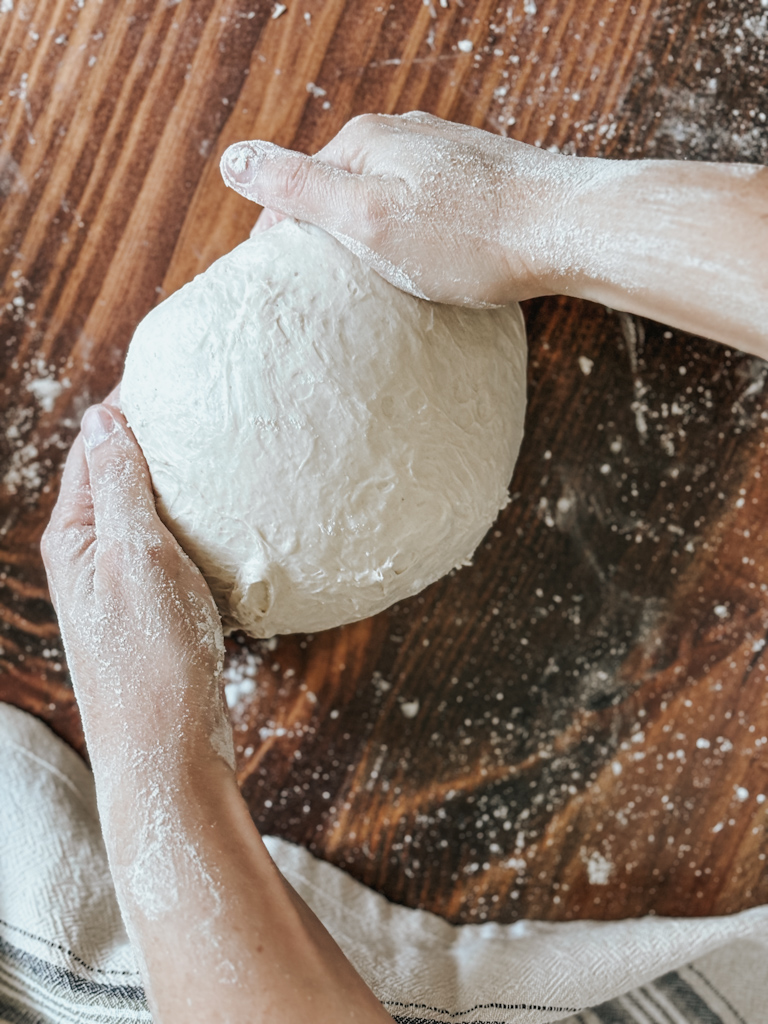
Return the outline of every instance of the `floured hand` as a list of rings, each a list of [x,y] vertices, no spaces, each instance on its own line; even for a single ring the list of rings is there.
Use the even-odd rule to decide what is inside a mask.
[[[556,290],[551,257],[560,247],[559,230],[572,196],[595,174],[600,162],[567,158],[471,127],[444,121],[417,111],[403,116],[365,115],[353,119],[313,158],[261,142],[241,142],[227,149],[220,164],[225,181],[244,196],[267,206],[256,228],[261,231],[286,215],[317,224],[339,239],[393,284],[424,298],[460,305],[501,304]]]
[[[157,516],[147,464],[119,409],[106,404],[89,409],[67,460],[60,495],[41,546],[94,768],[103,777],[107,769],[118,774],[145,761],[168,773],[221,756],[232,762],[231,732],[219,687],[224,649],[218,613],[204,579]]]

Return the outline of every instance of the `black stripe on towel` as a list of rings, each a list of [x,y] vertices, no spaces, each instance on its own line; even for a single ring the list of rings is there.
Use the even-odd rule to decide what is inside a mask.
[[[15,1024],[57,1024],[63,1018],[95,1022],[101,1021],[119,1024],[149,1019],[148,1008],[142,987],[113,981],[99,982],[84,978],[20,949],[0,937],[0,1005],[5,1019]]]
[[[35,1011],[10,1005],[0,997],[0,1018],[9,1024],[48,1024],[47,1020]]]
[[[386,1001],[383,1005],[399,1024],[442,1024],[460,1020],[483,1010],[494,1010],[517,1011],[524,1010],[550,1013],[573,1014],[579,1012],[578,1009],[526,1003],[507,1004],[503,1003],[490,1003],[478,1004],[463,1011],[452,1012],[424,1004],[408,1004],[390,1001]],[[424,1017],[419,1015],[419,1010],[439,1015],[439,1017]],[[474,1024],[491,1024],[478,1020]],[[398,1013],[396,1008],[400,1008],[402,1012]]]
[[[44,945],[61,952],[86,968],[89,972],[109,976],[136,976],[136,971],[126,971],[106,970],[92,966],[68,948],[58,943],[31,932],[0,917],[0,925]]]
[[[638,1024],[638,1018],[617,1000],[612,1000],[591,1009],[591,1013],[600,1021],[600,1024]]]
[[[654,981],[653,986],[660,990],[686,1019],[693,1024],[725,1024],[722,1018],[709,1007],[700,995],[676,972],[671,972]]]
[[[670,972],[649,985],[635,991],[644,993],[646,999],[652,1006],[648,1008],[643,1007],[638,1001],[633,999],[631,992],[621,999],[611,1000],[591,1009],[591,1014],[602,1024],[637,1024],[650,1018],[659,1024],[668,1024],[670,1016],[654,997],[654,989],[668,1000],[689,1024],[726,1024],[723,1020],[677,972]],[[636,1003],[638,1011],[637,1017],[627,1003]]]

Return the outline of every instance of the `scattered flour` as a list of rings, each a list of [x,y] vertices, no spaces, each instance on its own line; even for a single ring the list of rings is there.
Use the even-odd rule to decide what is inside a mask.
[[[588,880],[591,885],[599,885],[603,886],[608,884],[615,867],[614,864],[598,851],[594,851],[587,857],[585,851],[581,854],[587,868]]]

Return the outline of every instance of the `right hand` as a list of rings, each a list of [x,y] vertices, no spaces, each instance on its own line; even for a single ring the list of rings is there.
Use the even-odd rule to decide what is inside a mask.
[[[474,128],[449,122],[419,111],[400,116],[366,115],[354,118],[313,158],[260,141],[237,143],[226,151],[220,164],[225,181],[242,195],[266,207],[257,230],[288,216],[318,225],[343,242],[390,282],[419,296],[446,303],[475,306],[494,305],[562,290],[564,224],[576,193],[598,173],[601,161],[561,156]]]
[[[219,615],[205,580],[157,515],[148,468],[138,444],[118,407],[105,403],[88,411],[66,462],[59,497],[42,540],[42,551],[101,798],[106,796],[105,783],[118,783],[138,765],[148,765],[166,774],[189,772],[189,766],[232,759],[230,727],[220,685],[224,649]]]

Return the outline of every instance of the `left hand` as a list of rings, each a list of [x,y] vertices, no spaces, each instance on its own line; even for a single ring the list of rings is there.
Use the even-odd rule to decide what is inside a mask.
[[[129,770],[142,761],[170,774],[220,758],[232,763],[231,731],[221,693],[220,679],[224,652],[220,618],[206,582],[157,515],[148,468],[141,451],[117,406],[103,403],[88,410],[66,463],[59,497],[42,541],[42,550],[96,778]]]
[[[262,231],[286,216],[313,223],[329,232],[391,283],[418,296],[440,302],[481,307],[561,290],[562,237],[570,232],[570,218],[580,192],[590,189],[606,162],[558,155],[466,125],[451,123],[417,110],[403,115],[358,115],[312,158],[259,140],[236,143],[223,154],[221,168],[226,184],[266,209],[256,231]]]

